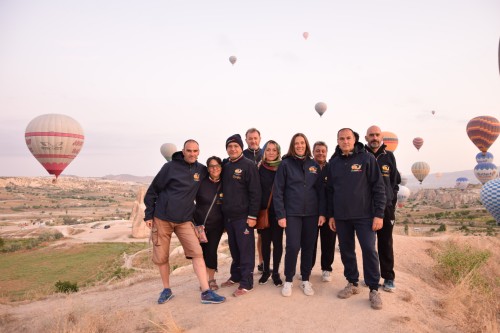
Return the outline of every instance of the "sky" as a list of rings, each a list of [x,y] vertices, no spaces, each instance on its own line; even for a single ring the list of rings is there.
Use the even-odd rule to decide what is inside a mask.
[[[66,114],[79,122],[85,132],[85,142],[80,153],[62,174],[90,177],[123,174],[154,176],[165,162],[159,150],[163,143],[174,143],[180,150],[185,140],[192,138],[200,143],[200,160],[203,164],[210,155],[226,157],[225,140],[237,132],[243,136],[249,127],[261,130],[262,142],[275,139],[286,153],[292,136],[298,132],[304,133],[311,144],[321,139],[329,145],[329,156],[335,151],[337,130],[348,126],[364,136],[368,127],[375,124],[398,135],[399,145],[395,153],[400,171],[409,175],[413,162],[424,161],[430,165],[431,173],[470,170],[476,165],[475,156],[479,151],[468,138],[465,128],[469,120],[477,116],[488,115],[500,119],[500,77],[499,72],[500,0],[344,1],[324,0],[225,1],[175,0],[148,1],[0,0],[0,140],[4,143],[0,153],[0,176],[43,176],[48,175],[25,146],[24,133],[29,122],[39,115],[50,113]],[[329,106],[321,118],[315,111],[314,105],[321,101]],[[418,152],[411,142],[416,136],[424,139],[424,146]],[[500,160],[500,139],[488,150]],[[233,54],[238,60],[233,66],[228,60]],[[301,34],[307,31],[310,36],[306,41]]]

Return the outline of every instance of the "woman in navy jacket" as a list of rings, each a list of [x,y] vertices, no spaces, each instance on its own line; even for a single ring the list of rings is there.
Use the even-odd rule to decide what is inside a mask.
[[[306,296],[312,296],[314,292],[308,278],[311,272],[313,251],[318,231],[320,208],[319,202],[320,192],[325,190],[321,177],[320,169],[317,163],[313,160],[309,143],[305,135],[301,133],[297,133],[292,137],[288,152],[284,157],[277,171],[274,184],[274,208],[279,225],[285,229],[286,237],[285,272],[286,281],[282,290],[282,295],[286,297],[291,296],[297,258],[299,250],[301,251],[301,264],[300,268],[302,279],[301,288]]]

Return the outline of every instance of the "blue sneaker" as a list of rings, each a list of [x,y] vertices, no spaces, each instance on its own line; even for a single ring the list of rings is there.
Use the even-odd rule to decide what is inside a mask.
[[[162,304],[168,301],[174,297],[170,288],[166,288],[161,292],[160,296],[158,300],[158,304]]]
[[[394,292],[396,288],[394,282],[394,280],[384,279],[383,290],[387,292]]]
[[[227,299],[223,296],[218,295],[215,291],[209,289],[201,293],[201,303],[204,304],[217,304],[222,303]]]

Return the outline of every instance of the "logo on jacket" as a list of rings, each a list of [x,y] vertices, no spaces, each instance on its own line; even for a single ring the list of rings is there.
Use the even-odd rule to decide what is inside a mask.
[[[245,235],[249,235],[250,233],[250,232],[246,227],[245,230],[243,234]]]
[[[200,177],[199,173],[195,173],[193,176],[193,180],[195,181],[199,181]]]
[[[359,164],[354,164],[352,165],[351,166],[351,172],[361,172],[362,170],[362,166]]]
[[[241,175],[243,171],[244,170],[237,168],[239,169],[235,169],[232,177],[234,179],[239,179],[237,180],[241,179]]]
[[[388,165],[384,165],[380,167],[382,168],[381,169],[383,176],[388,177],[389,175],[390,170],[390,166]]]
[[[308,167],[310,168],[308,169],[310,173],[317,174],[317,168],[314,166],[310,166],[312,167]]]

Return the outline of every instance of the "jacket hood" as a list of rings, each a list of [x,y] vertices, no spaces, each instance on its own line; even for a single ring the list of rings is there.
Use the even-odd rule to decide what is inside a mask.
[[[387,153],[386,152],[386,149],[385,151],[386,145],[384,144],[382,144],[377,151],[378,152],[374,152],[371,147],[367,144],[364,147],[364,148],[366,151],[371,153],[375,155],[376,156]]]
[[[365,150],[365,146],[360,142],[356,142],[354,146],[353,153],[354,154],[355,154],[366,151]],[[331,159],[335,157],[336,156],[342,156],[342,151],[339,146],[340,145],[337,145],[334,153],[331,158]]]

